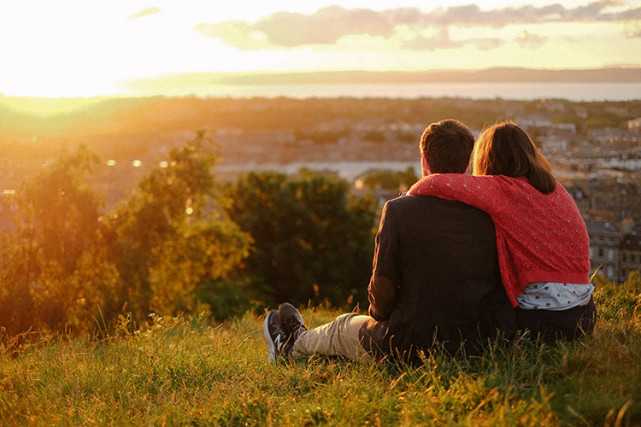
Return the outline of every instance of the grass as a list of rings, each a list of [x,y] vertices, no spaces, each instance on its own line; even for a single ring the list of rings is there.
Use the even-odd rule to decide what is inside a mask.
[[[388,361],[358,363],[318,356],[270,365],[262,333],[262,317],[249,313],[228,324],[215,326],[200,318],[153,318],[153,326],[134,332],[125,319],[118,331],[100,340],[58,338],[31,345],[16,355],[4,349],[0,355],[0,425],[15,425],[289,425],[640,425],[641,417],[641,296],[631,291],[610,287],[598,290],[599,323],[594,335],[579,341],[552,346],[522,338],[509,348],[493,346],[478,360],[454,360],[438,354],[428,355],[425,366],[418,368]],[[323,308],[302,310],[309,327],[332,320],[337,313]]]

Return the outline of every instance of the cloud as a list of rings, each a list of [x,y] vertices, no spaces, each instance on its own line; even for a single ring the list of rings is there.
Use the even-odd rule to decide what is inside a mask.
[[[210,37],[219,38],[229,45],[236,47],[242,50],[249,50],[272,49],[276,47],[266,40],[266,35],[255,30],[252,25],[242,21],[226,21],[221,23],[209,24],[199,24],[194,28],[197,32]]]
[[[198,24],[194,30],[206,35],[220,38],[232,45],[246,50],[252,46],[264,46],[267,41],[271,46],[286,47],[293,47],[312,44],[334,44],[342,37],[350,35],[365,35],[389,37],[394,33],[395,23],[391,21],[384,14],[368,9],[345,9],[339,6],[333,6],[318,10],[315,14],[307,15],[298,13],[280,12],[270,15],[251,24],[243,21],[228,21],[212,24]]]
[[[515,40],[520,46],[524,48],[535,49],[539,48],[547,41],[548,37],[537,35],[524,30]]]
[[[633,38],[637,38],[641,37],[641,20],[637,20],[635,21],[626,21],[618,24],[620,30],[626,37]]]
[[[161,11],[161,9],[157,7],[149,7],[149,8],[142,10],[127,17],[127,20],[132,20],[137,19],[155,14]]]
[[[312,15],[305,15],[296,13],[280,12],[254,24],[254,29],[267,34],[269,41],[277,45],[288,47],[304,44],[330,44],[347,35],[368,35],[390,37],[394,32],[394,24],[383,14],[367,9],[345,9],[339,6],[332,6],[321,10]]]
[[[435,34],[431,36],[424,36],[420,34],[413,38],[402,43],[401,47],[408,50],[425,51],[431,51],[443,49],[455,49],[460,48],[466,45],[472,45],[481,50],[489,50],[497,48],[504,44],[504,41],[498,38],[470,38],[462,40],[453,40],[450,36],[448,27],[444,26]]]
[[[599,0],[586,5],[568,9],[560,4],[554,4],[538,7],[530,5],[483,11],[475,4],[465,6],[451,7],[443,11],[438,9],[425,14],[428,21],[435,19],[441,24],[502,27],[509,24],[536,24],[546,22],[592,22],[617,21],[641,19],[641,7],[631,8],[623,10],[611,10],[620,8],[626,3],[616,0]]]
[[[397,28],[402,26],[415,33],[415,37],[401,43],[405,48],[415,50],[428,50],[452,48],[472,43],[480,49],[490,49],[501,44],[500,40],[493,38],[461,40],[453,41],[443,29],[453,26],[501,28],[511,24],[537,24],[545,22],[567,23],[574,22],[633,22],[641,20],[641,7],[625,8],[626,3],[620,0],[598,0],[587,5],[568,8],[558,3],[539,7],[530,5],[482,11],[476,4],[444,8],[440,7],[427,12],[414,8],[401,8],[378,11],[367,9],[346,9],[340,6],[329,6],[311,14],[279,12],[264,17],[254,22],[232,21],[199,24],[193,29],[204,35],[217,38],[232,46],[245,50],[294,48],[309,45],[331,45],[346,37],[355,36],[379,37],[390,40],[395,36]],[[546,38],[527,33],[518,38],[517,42],[526,47],[536,47],[544,43]],[[425,30],[437,31],[435,36],[424,36]],[[633,31],[628,36],[638,36],[638,31]]]
[[[420,35],[420,34],[413,38],[404,42],[402,45],[403,48],[411,50],[424,51],[424,50],[431,51],[439,49],[454,49],[462,47],[464,45],[459,41],[452,40],[447,27],[442,27],[441,31],[431,37]]]

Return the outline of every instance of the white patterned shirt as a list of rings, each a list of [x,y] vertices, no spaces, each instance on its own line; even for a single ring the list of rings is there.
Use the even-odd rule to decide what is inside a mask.
[[[556,311],[564,310],[589,303],[594,287],[592,283],[584,284],[557,283],[551,282],[530,282],[525,287],[523,292],[516,299],[519,307],[525,309],[540,309]]]

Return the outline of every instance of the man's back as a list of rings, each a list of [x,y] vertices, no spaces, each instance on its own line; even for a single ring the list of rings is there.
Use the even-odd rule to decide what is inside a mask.
[[[373,310],[382,307],[381,322],[369,322],[362,327],[363,337],[370,336],[386,351],[390,341],[394,350],[405,354],[412,349],[430,349],[435,341],[451,353],[456,353],[462,341],[466,342],[465,350],[469,354],[478,352],[481,342],[496,338],[498,330],[510,338],[516,328],[513,310],[502,286],[498,264],[494,225],[486,213],[461,203],[423,196],[405,196],[388,202],[384,210],[378,236],[370,294]],[[409,359],[418,360],[415,350]],[[390,307],[390,313],[385,313],[386,307]],[[390,297],[390,285],[394,288]]]

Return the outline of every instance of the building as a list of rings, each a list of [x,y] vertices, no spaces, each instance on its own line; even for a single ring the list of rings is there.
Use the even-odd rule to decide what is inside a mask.
[[[562,138],[573,138],[576,134],[576,125],[573,123],[552,123],[549,117],[542,115],[529,115],[517,117],[516,123],[530,133],[537,135],[537,139],[543,136]]]
[[[621,242],[620,253],[621,260],[620,265],[620,281],[625,280],[631,272],[641,270],[641,234],[632,231],[632,233],[625,235]]]
[[[637,119],[629,120],[627,123],[628,127],[628,131],[636,133],[641,133],[641,118],[635,118]]]
[[[590,259],[592,271],[600,270],[609,280],[619,280],[619,267],[620,247],[622,238],[622,234],[616,225],[612,223],[593,220],[586,221],[590,244]]]
[[[637,221],[641,221],[641,188],[633,183],[626,183],[619,180],[612,182],[606,182],[598,180],[591,184],[588,191],[590,199],[590,215],[596,217],[609,217],[616,221],[620,221],[624,219],[631,218]]]
[[[566,152],[570,146],[570,142],[568,138],[564,137],[555,136],[551,135],[552,136],[543,136],[538,138],[541,145],[542,152],[547,155],[548,154],[563,152]]]
[[[552,124],[548,116],[542,115],[527,115],[517,117],[516,122],[518,125],[529,131],[538,128],[549,128]]]
[[[579,186],[575,185],[570,185],[565,187],[567,192],[568,192],[575,202],[581,214],[585,217],[588,215],[590,208],[590,199],[583,188]]]
[[[631,272],[641,270],[641,231],[637,229],[629,232],[624,232],[613,223],[593,220],[587,220],[586,222],[590,243],[590,256],[591,268],[594,273],[597,269],[608,279],[620,283],[626,280]]]
[[[637,152],[629,153],[623,153],[606,159],[602,159],[600,162],[602,168],[606,168],[622,170],[633,171],[641,171],[641,151]]]

